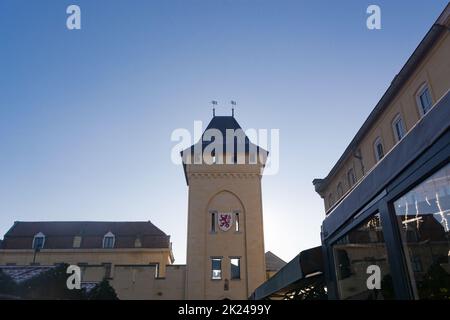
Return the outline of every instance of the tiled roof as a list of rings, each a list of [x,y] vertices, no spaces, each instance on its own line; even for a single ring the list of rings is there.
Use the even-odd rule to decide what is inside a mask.
[[[82,238],[80,248],[83,249],[102,248],[104,235],[110,232],[114,234],[115,238],[115,248],[134,248],[136,239],[139,239],[142,248],[170,248],[170,237],[150,222],[103,222],[84,221],[80,222],[15,222],[14,226],[6,233],[1,249],[31,249],[34,236],[40,232],[45,235],[45,242],[44,249],[68,249],[73,248],[74,236],[79,236]]]

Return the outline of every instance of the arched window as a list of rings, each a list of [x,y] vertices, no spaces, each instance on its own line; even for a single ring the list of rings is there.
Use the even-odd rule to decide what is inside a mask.
[[[355,185],[356,181],[356,177],[353,169],[352,167],[347,173],[348,184],[350,188],[354,185]]]
[[[343,189],[342,184],[340,181],[337,186],[337,195],[339,198],[342,197],[343,193]]]
[[[422,116],[426,114],[431,108],[433,104],[430,90],[428,85],[425,82],[420,88],[417,92],[416,96],[416,100],[419,110],[419,111]]]
[[[397,114],[392,123],[392,126],[395,139],[396,142],[400,141],[404,136],[406,133],[405,127],[401,116],[399,115],[401,114]]]
[[[333,206],[334,202],[334,197],[332,193],[330,193],[328,197],[329,208],[331,208]]]
[[[374,144],[374,148],[375,158],[377,162],[383,158],[384,156],[384,150],[382,142],[380,137],[379,137],[375,140]]]
[[[35,250],[40,250],[44,248],[45,240],[45,235],[41,232],[40,232],[35,235],[33,240],[32,247]]]
[[[103,248],[114,248],[115,242],[115,237],[113,233],[109,232],[104,236],[103,241]]]

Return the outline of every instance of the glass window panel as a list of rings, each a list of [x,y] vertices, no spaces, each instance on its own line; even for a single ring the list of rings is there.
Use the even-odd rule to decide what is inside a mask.
[[[406,262],[413,290],[417,298],[434,299],[450,299],[450,246],[449,237],[450,201],[450,164],[447,165],[399,199],[394,202],[395,211],[402,239]]]
[[[394,126],[395,132],[396,140],[399,141],[404,137],[405,133],[405,131],[402,119],[400,117],[394,122]]]
[[[232,258],[230,259],[231,265],[231,279],[240,279],[240,258]]]
[[[37,249],[38,250],[43,248],[44,241],[44,237],[35,237],[34,240],[34,249]]]
[[[419,97],[422,110],[424,114],[427,113],[432,106],[432,102],[431,95],[429,89],[430,88],[425,88],[422,92]]]
[[[109,236],[104,238],[104,248],[113,248],[114,244],[114,237],[111,237]]]
[[[211,259],[212,263],[212,279],[221,279],[221,265],[222,259],[220,258],[213,258]]]
[[[339,295],[341,299],[376,299],[378,300],[394,298],[392,282],[383,233],[379,214],[377,213],[366,220],[361,224],[336,242],[333,246],[336,274]],[[381,289],[369,290],[367,286],[367,280],[372,273],[367,274],[367,268],[371,265],[375,265],[379,267],[381,273],[380,277]]]

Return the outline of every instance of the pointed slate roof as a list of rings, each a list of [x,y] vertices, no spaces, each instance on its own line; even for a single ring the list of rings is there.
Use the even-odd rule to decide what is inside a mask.
[[[180,152],[182,157],[183,157],[185,153],[189,153],[190,151],[192,155],[197,148],[203,152],[207,146],[215,141],[214,132],[211,132],[212,140],[204,136],[208,130],[218,130],[222,136],[222,144],[224,153],[228,149],[227,146],[231,146],[234,142],[234,154],[241,150],[245,150],[246,153],[251,152],[264,153],[268,156],[268,151],[252,143],[242,128],[237,121],[234,116],[213,116],[213,117],[203,133],[200,140],[190,147]],[[240,129],[244,135],[244,139],[238,139],[238,137],[234,137],[234,141],[229,141],[227,135],[227,130],[231,130],[235,132]],[[186,171],[186,164],[183,160],[183,165],[187,184],[188,182]],[[199,147],[201,144],[201,150]]]
[[[222,135],[223,139],[222,143],[225,145],[233,143],[233,141],[227,141],[227,130],[231,130],[234,132],[237,130],[243,130],[237,121],[233,116],[214,116],[206,128],[202,135],[201,140],[196,143],[186,150],[182,151],[182,156],[184,152],[190,151],[193,152],[196,145],[200,143],[202,144],[202,151],[211,143],[215,140],[214,139],[210,140],[205,138],[205,133],[209,130],[218,130]],[[252,146],[257,150],[265,151],[265,150],[256,145],[252,144],[249,138],[245,135],[244,141],[245,145],[245,151],[249,153],[249,147]],[[238,145],[242,146],[242,141],[237,139],[236,136],[234,140],[235,152],[238,150]]]

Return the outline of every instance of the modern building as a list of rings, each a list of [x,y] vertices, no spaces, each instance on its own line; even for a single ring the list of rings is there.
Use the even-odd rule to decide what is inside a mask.
[[[20,280],[28,274],[44,271],[57,264],[64,263],[79,265],[82,271],[82,283],[86,286],[106,278],[115,289],[119,299],[247,299],[258,286],[266,280],[266,271],[264,247],[261,184],[261,179],[268,153],[250,142],[233,115],[213,117],[198,143],[182,152],[184,172],[189,191],[188,210],[187,265],[175,265],[169,236],[150,222],[16,222],[5,235],[0,248],[0,270]]]
[[[337,162],[325,178],[313,180],[316,191],[324,200],[326,218],[322,226],[322,246],[325,259],[324,263],[329,299],[404,299],[441,298],[450,292],[450,130],[450,5],[448,5],[434,24],[398,74]],[[366,283],[370,274],[369,266],[380,267],[381,290],[369,290]]]
[[[450,4],[444,10],[389,87],[326,178],[313,180],[314,188],[324,200],[325,214],[321,232],[322,246],[303,251],[253,292],[252,299],[450,299],[450,293],[450,64]],[[367,281],[372,275],[378,278],[381,288],[368,289]]]

